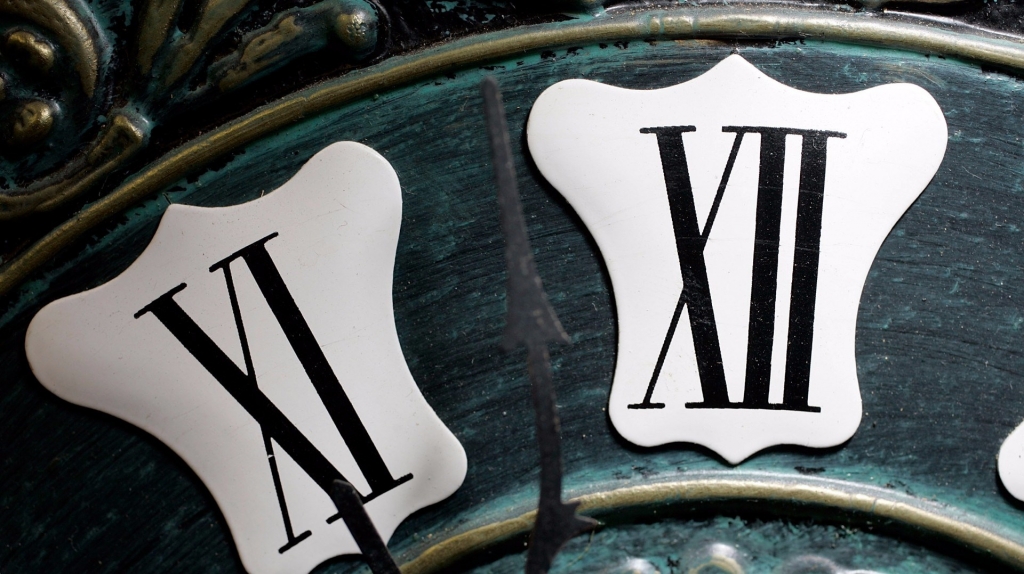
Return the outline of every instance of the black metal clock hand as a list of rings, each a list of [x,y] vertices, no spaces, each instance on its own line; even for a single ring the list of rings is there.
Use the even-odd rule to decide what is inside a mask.
[[[364,560],[374,574],[400,574],[400,570],[364,508],[360,494],[350,483],[340,480],[334,480],[331,497],[346,525],[355,540]]]
[[[529,548],[526,569],[527,574],[544,574],[548,571],[556,554],[566,541],[583,531],[596,526],[596,520],[576,515],[576,503],[562,502],[562,464],[558,414],[547,344],[551,342],[570,342],[548,300],[534,262],[519,197],[505,114],[497,82],[492,78],[486,78],[482,85],[485,112],[497,187],[502,232],[506,241],[507,289],[507,321],[502,343],[504,349],[509,352],[521,344],[527,346],[527,360],[536,419],[537,438],[540,449],[540,495],[537,517]]]

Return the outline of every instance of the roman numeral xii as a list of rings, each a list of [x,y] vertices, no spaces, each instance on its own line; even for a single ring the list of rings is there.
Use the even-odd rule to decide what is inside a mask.
[[[736,135],[703,231],[698,222],[682,134],[695,131],[695,126],[647,127],[639,131],[657,137],[683,285],[643,401],[627,406],[631,409],[660,409],[666,406],[651,400],[684,308],[687,307],[703,401],[685,404],[686,408],[739,409],[760,409],[820,412],[820,408],[808,405],[808,398],[828,139],[846,137],[839,132],[770,127],[726,126],[722,130]],[[735,402],[729,400],[704,251],[745,133],[760,134],[760,152],[745,375],[743,401]],[[768,402],[775,321],[786,138],[791,134],[802,138],[796,222],[796,232],[782,404]]]

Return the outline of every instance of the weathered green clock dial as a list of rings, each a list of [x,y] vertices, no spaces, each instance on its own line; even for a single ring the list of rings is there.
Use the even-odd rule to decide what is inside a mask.
[[[25,352],[27,326],[44,305],[122,279],[149,246],[165,213],[230,209],[271,198],[322,150],[339,141],[368,148],[393,170],[400,199],[390,280],[395,346],[424,405],[465,451],[465,480],[396,519],[387,545],[403,572],[517,572],[523,570],[538,496],[538,455],[525,352],[500,350],[507,309],[505,256],[480,84],[489,75],[500,82],[527,233],[547,298],[572,341],[549,349],[561,429],[565,497],[602,525],[569,541],[554,561],[552,572],[1004,572],[1024,568],[1024,506],[1016,500],[1011,433],[1024,419],[1021,307],[1024,199],[1020,116],[1024,49],[1010,4],[882,7],[754,4],[521,7],[495,3],[339,2],[0,2],[0,75],[5,83],[0,112],[7,123],[3,161],[0,359],[0,572],[256,572],[237,549],[231,516],[192,459],[122,419],[66,402],[46,389]],[[698,436],[637,447],[609,416],[627,315],[604,236],[548,170],[526,128],[541,93],[562,81],[583,79],[630,90],[657,90],[695,80],[735,53],[770,80],[812,94],[849,94],[892,84],[911,84],[933,98],[949,131],[936,172],[872,253],[852,324],[850,355],[863,413],[850,438],[818,445],[812,423],[806,440],[780,440],[735,461]],[[265,244],[326,359],[358,335],[324,336],[317,320],[340,308],[330,297],[348,283],[343,270],[320,296],[286,272],[324,264],[273,251],[288,231],[269,230],[198,265],[196,274],[156,288],[150,301],[185,282],[178,300],[244,373],[227,286],[209,267],[257,239],[280,233]],[[276,537],[271,554],[283,557],[317,540],[334,508],[310,522],[294,502],[292,537],[313,532],[289,550],[260,427],[240,406],[237,419],[250,423],[275,520],[259,525]],[[189,293],[215,278],[229,337],[218,338],[215,308],[190,307]],[[260,286],[237,264],[242,321],[258,321],[266,299],[243,299]],[[400,470],[379,443],[392,479],[425,477],[440,448],[411,448],[425,470]],[[114,373],[63,348],[50,359],[70,372]],[[718,166],[689,163],[698,207],[702,169],[716,186],[732,145],[727,141]],[[364,560],[349,554],[318,563],[314,572],[365,572]],[[309,422],[266,387],[267,394],[320,449]],[[656,385],[652,405],[670,385],[698,385],[680,369]],[[361,418],[371,439],[390,432],[385,413]],[[748,153],[756,191],[758,150],[740,148],[733,173],[742,174]],[[796,217],[799,177],[789,176],[781,199]],[[276,441],[285,483],[303,472]],[[651,123],[635,131],[658,161],[658,137]],[[367,257],[366,270],[386,263],[364,242],[344,244]],[[331,362],[339,384],[360,403],[346,379],[356,368]],[[730,218],[732,188],[726,188],[716,229]],[[595,154],[594,172],[619,173],[614,162]],[[340,469],[349,447],[339,438],[336,453],[324,456]],[[312,517],[329,496],[312,482]],[[688,159],[700,156],[689,132],[679,132]],[[353,463],[353,484],[366,496],[363,465]],[[132,318],[142,305],[123,309],[127,326],[156,318]],[[86,341],[99,347],[116,336],[98,331]],[[844,131],[833,126],[735,125]],[[640,192],[642,180],[625,178],[622,193]],[[728,401],[741,402],[743,368]],[[749,133],[743,145],[765,144],[767,135]],[[162,379],[140,368],[135,383]],[[808,406],[814,406],[818,381],[812,373]],[[802,135],[793,133],[785,145],[798,151]],[[794,152],[786,166],[812,165]],[[831,312],[820,295],[816,321]],[[826,175],[823,214],[833,190]],[[722,290],[711,271],[711,297]],[[831,146],[827,162],[844,161]]]

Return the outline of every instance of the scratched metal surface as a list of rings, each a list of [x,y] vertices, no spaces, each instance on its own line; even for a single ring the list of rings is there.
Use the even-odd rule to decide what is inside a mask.
[[[917,83],[937,98],[950,126],[950,147],[934,181],[896,227],[877,256],[861,300],[856,351],[865,414],[859,431],[846,445],[822,451],[783,447],[756,455],[734,470],[805,475],[859,482],[956,505],[1024,536],[1024,509],[1000,490],[994,459],[1002,440],[1023,418],[1024,271],[1020,266],[1024,217],[1023,83],[971,64],[904,52],[809,42],[739,46],[709,43],[635,43],[545,51],[408,87],[314,117],[254,144],[196,177],[176,183],[93,234],[20,290],[0,322],[0,568],[1,572],[241,572],[223,521],[201,483],[168,449],[138,430],[107,416],[66,404],[43,390],[28,371],[21,346],[28,319],[45,302],[104,282],[118,273],[145,247],[167,202],[214,206],[240,203],[277,187],[329,141],[356,140],[375,148],[393,164],[403,185],[404,213],[395,277],[394,304],[403,350],[424,395],[464,445],[470,459],[466,483],[452,498],[411,517],[390,543],[400,561],[455,532],[522,513],[535,504],[537,457],[523,351],[507,355],[498,350],[504,315],[504,261],[478,85],[484,74],[496,74],[504,90],[527,222],[544,286],[574,344],[551,348],[561,411],[567,488],[571,494],[672,479],[694,471],[734,469],[703,448],[681,445],[642,450],[616,437],[605,412],[615,358],[615,323],[607,276],[591,239],[568,207],[532,168],[521,139],[530,105],[542,89],[563,78],[583,77],[634,88],[669,86],[700,74],[735,49],[769,75],[799,89],[839,93],[897,81]],[[814,554],[844,567],[894,572],[979,572],[994,568],[966,552],[838,520],[777,517],[769,506],[752,514],[739,506],[716,515],[676,513],[663,520],[624,521],[573,541],[556,563],[556,571],[616,571],[641,558],[662,572],[686,572],[714,542],[733,546],[753,573],[793,567],[788,561]],[[461,567],[482,572],[518,572],[525,557],[520,539]],[[359,562],[343,558],[322,566],[321,573],[358,571]]]

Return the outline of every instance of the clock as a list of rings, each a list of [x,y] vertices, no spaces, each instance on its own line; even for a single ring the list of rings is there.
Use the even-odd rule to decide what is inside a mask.
[[[0,572],[358,572],[393,561],[406,573],[521,571],[592,572],[731,573],[1004,572],[1024,569],[1024,447],[1017,429],[1024,419],[1021,289],[1024,212],[1020,110],[1024,48],[1016,5],[999,3],[726,3],[566,2],[548,6],[494,2],[36,0],[0,2],[3,145],[0,200],[2,225]],[[334,480],[352,483],[346,505]]]

